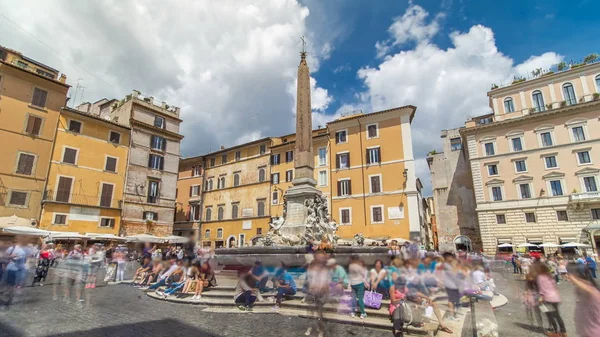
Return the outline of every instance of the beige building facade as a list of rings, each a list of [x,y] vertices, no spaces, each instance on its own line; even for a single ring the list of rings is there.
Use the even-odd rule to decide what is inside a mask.
[[[577,66],[558,73],[550,73],[531,80],[518,82],[506,87],[494,89],[488,93],[493,113],[471,119],[460,132],[465,143],[472,174],[477,216],[479,222],[483,247],[486,253],[495,253],[499,244],[510,243],[516,246],[526,242],[537,244],[546,243],[560,244],[573,241],[588,242],[595,248],[600,241],[599,223],[600,219],[600,94],[600,63]]]

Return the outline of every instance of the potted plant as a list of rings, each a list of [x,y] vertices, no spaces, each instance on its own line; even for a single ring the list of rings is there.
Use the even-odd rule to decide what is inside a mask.
[[[562,71],[566,69],[567,68],[567,64],[563,61],[564,62],[560,62],[557,66],[558,71]]]
[[[583,61],[585,63],[592,63],[598,59],[599,55],[595,53],[592,53],[585,57]]]
[[[560,107],[565,107],[567,104],[567,102],[563,100],[563,101],[560,102]]]
[[[535,113],[536,111],[536,109],[534,108],[530,108],[529,111],[529,113]]]
[[[546,109],[548,110],[552,110],[553,109],[553,105],[551,104],[546,104]]]
[[[600,100],[600,93],[594,93],[593,96],[593,100],[595,101]]]
[[[145,96],[143,100],[148,103],[150,103],[150,98],[146,97]]]
[[[550,71],[552,70],[546,72],[541,76],[545,76],[554,74],[554,71]]]
[[[132,98],[132,96],[133,95],[129,94],[127,96],[126,94],[125,100],[128,100]]]
[[[571,67],[571,69],[574,69],[582,66],[583,65],[585,64],[572,64]]]
[[[492,83],[491,90],[497,89],[499,86],[498,85],[494,83],[493,85]]]

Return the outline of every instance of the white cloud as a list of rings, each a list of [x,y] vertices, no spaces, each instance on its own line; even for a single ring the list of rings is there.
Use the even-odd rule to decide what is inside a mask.
[[[85,88],[84,100],[92,101],[105,97],[122,98],[134,88],[182,109],[183,154],[187,156],[199,154],[222,145],[230,146],[236,143],[266,136],[286,134],[293,130],[296,74],[301,47],[300,36],[308,35],[309,66],[313,72],[319,71],[319,60],[329,57],[334,47],[328,41],[309,38],[315,34],[307,30],[308,8],[293,0],[250,0],[242,2],[235,0],[183,0],[168,2],[157,0],[107,0],[99,2],[59,0],[50,2],[41,0],[24,0],[17,6],[0,5],[0,11],[75,63],[66,61],[1,18],[2,45],[21,51],[26,55],[65,72],[72,86],[80,77]],[[319,111],[325,110],[332,100],[326,89],[320,88],[313,79],[311,83],[314,108]],[[87,69],[101,77],[105,82],[85,72],[80,67]],[[291,93],[288,88],[292,82],[295,88]]]
[[[546,71],[549,67],[549,65],[557,64],[563,61],[564,57],[553,52],[547,52],[543,54],[538,56],[532,56],[527,60],[520,64],[515,67],[515,71],[517,76],[526,77],[532,77],[532,72],[540,68]]]
[[[408,27],[406,23],[421,27],[428,13],[409,8],[404,15],[396,19],[390,30],[393,41],[420,40],[414,49],[402,51],[392,54],[384,54],[385,58],[375,67],[366,67],[359,70],[358,75],[364,82],[367,89],[361,96],[359,103],[368,105],[368,111],[376,111],[409,104],[417,106],[416,116],[413,122],[413,144],[416,160],[423,161],[429,151],[440,147],[439,130],[463,126],[468,116],[481,115],[490,111],[488,98],[486,94],[491,84],[506,81],[514,76],[540,67],[545,68],[563,59],[560,55],[549,53],[533,57],[519,65],[515,65],[512,59],[504,55],[497,49],[492,29],[479,25],[472,26],[468,32],[454,32],[449,35],[453,46],[443,50],[429,40],[438,28],[418,29],[414,32],[400,27]],[[419,162],[417,166],[417,174],[430,192],[430,181],[427,165]]]

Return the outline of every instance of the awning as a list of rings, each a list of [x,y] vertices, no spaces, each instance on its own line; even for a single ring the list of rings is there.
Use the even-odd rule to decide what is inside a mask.
[[[91,237],[92,240],[105,241],[124,241],[128,240],[126,238],[117,236],[113,234],[108,234],[90,233],[86,233],[87,236]]]
[[[49,235],[50,233],[49,231],[43,230],[37,228],[21,226],[16,226],[12,227],[8,227],[2,228],[3,232],[9,233],[17,235],[43,236],[44,237]]]
[[[542,243],[543,241],[544,240],[540,237],[527,237],[527,242],[536,243]]]
[[[77,232],[50,232],[50,234],[48,238],[48,240],[83,240],[90,239],[90,237],[85,235],[83,235]]]
[[[169,236],[162,238],[170,243],[186,243],[190,241],[190,239],[185,237],[172,235],[170,236]]]
[[[506,243],[510,244],[512,243],[512,239],[508,238],[497,238],[497,240],[498,244],[502,244]]]
[[[578,239],[574,236],[568,236],[566,237],[559,237],[559,242],[562,244],[570,242],[576,242],[577,240]]]
[[[148,234],[136,234],[138,235],[134,235],[125,237],[128,241],[133,242],[142,242],[159,243],[163,243],[165,242],[165,238],[163,238]]]
[[[596,230],[600,230],[600,220],[596,220],[598,221],[594,221],[589,224],[584,229],[588,231]]]
[[[14,227],[19,226],[33,228],[31,220],[26,218],[19,217],[16,215],[11,215],[13,216],[4,217],[0,217],[0,228],[10,227]]]

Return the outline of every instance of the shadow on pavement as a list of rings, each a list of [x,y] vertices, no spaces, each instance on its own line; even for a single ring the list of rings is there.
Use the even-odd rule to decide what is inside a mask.
[[[19,337],[24,336],[23,334],[12,327],[6,324],[3,324],[1,321],[0,323],[0,336],[7,337]]]
[[[527,330],[538,333],[543,332],[543,329],[540,329],[539,327],[528,324],[517,322],[514,323],[514,324],[519,327],[525,330]]]
[[[79,337],[83,336],[88,337],[103,337],[108,336],[115,337],[146,336],[182,336],[215,337],[215,335],[204,330],[188,325],[181,321],[170,319],[142,322],[131,324],[123,324],[87,330],[64,333],[50,334],[46,337]]]

